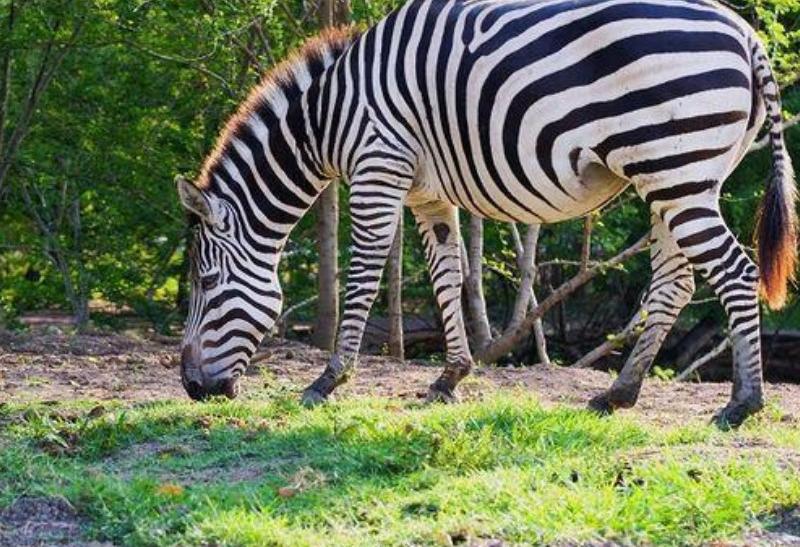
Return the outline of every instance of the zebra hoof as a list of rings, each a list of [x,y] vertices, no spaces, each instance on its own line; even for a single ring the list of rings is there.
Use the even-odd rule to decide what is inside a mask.
[[[760,411],[764,405],[762,398],[758,397],[740,402],[731,401],[722,409],[716,413],[712,419],[712,423],[717,426],[720,430],[726,431],[737,428],[744,422],[747,417]]]
[[[435,385],[430,386],[426,399],[427,404],[437,403],[454,404],[459,402],[459,398],[455,392],[446,388],[442,388],[434,384]]]
[[[301,403],[305,408],[310,408],[321,405],[327,401],[327,396],[312,388],[307,388],[303,393],[301,399]]]
[[[615,407],[610,401],[607,393],[602,393],[592,398],[587,405],[587,409],[601,416],[609,416],[614,413]]]

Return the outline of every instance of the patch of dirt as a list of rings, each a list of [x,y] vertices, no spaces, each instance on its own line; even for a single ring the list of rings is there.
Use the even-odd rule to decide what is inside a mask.
[[[22,547],[48,545],[58,545],[100,547],[112,546],[108,543],[88,542],[82,540],[82,522],[73,507],[65,499],[50,497],[26,497],[19,499],[0,513],[0,547]]]
[[[726,546],[747,547],[753,546],[770,547],[800,547],[800,506],[784,507],[767,516],[761,518],[762,522],[767,522],[763,529],[747,536],[742,541],[728,544],[715,544],[721,547]]]
[[[126,400],[154,400],[183,396],[183,390],[175,370],[167,370],[160,364],[175,355],[177,342],[167,344],[110,334],[73,335],[37,333],[14,334],[0,332],[0,391],[8,401],[59,401],[79,398],[101,400],[117,399]]]
[[[795,541],[794,545],[800,545],[800,506],[789,508],[785,508],[775,515],[775,523],[766,527],[770,534],[776,534],[784,536],[791,536]]]
[[[165,368],[163,364],[174,359],[178,352],[178,340],[167,343],[136,339],[120,335],[0,334],[0,391],[7,401],[58,401],[78,398],[101,400],[153,401],[187,397],[181,385],[177,368]],[[460,385],[460,393],[465,400],[478,399],[498,389],[520,388],[535,394],[546,404],[562,404],[583,408],[589,399],[610,385],[611,377],[603,371],[536,366],[520,368],[480,367]],[[708,421],[716,410],[727,402],[731,387],[729,383],[675,383],[649,379],[645,384],[637,406],[627,412],[659,424],[685,423],[689,421]],[[363,355],[354,378],[337,390],[336,396],[343,397],[365,394],[410,400],[420,400],[425,396],[428,385],[439,375],[441,364],[419,361],[401,362],[390,357]],[[246,396],[262,383],[282,383],[299,392],[323,370],[329,358],[329,353],[295,342],[282,340],[273,342],[267,348],[270,357],[251,367],[243,380],[242,393]],[[800,423],[800,386],[791,384],[767,384],[768,402],[777,404],[787,422]]]
[[[169,469],[159,466],[153,477],[160,482],[167,482],[190,486],[223,482],[228,485],[232,484],[257,481],[262,477],[273,473],[286,467],[292,466],[301,460],[299,454],[297,458],[273,458],[267,461],[256,457],[245,457],[232,464],[225,465],[213,464],[206,467],[192,467],[188,469]],[[128,445],[124,451],[106,458],[101,465],[102,472],[111,473],[124,480],[132,478],[136,473],[137,468],[145,458],[155,458],[163,460],[186,457],[209,449],[203,441],[195,441],[186,445],[172,445],[156,441]]]

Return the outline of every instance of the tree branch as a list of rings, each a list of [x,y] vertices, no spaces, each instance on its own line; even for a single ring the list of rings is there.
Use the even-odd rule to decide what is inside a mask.
[[[730,339],[727,335],[716,347],[702,357],[696,360],[680,373],[675,379],[675,382],[684,381],[695,371],[719,355],[729,347],[730,343]]]
[[[627,344],[639,336],[647,317],[644,309],[640,308],[629,321],[625,328],[613,335],[609,336],[607,340],[583,356],[577,361],[570,366],[576,368],[587,368],[591,366],[599,360]]]
[[[61,25],[60,19],[56,23],[49,40],[46,46],[25,104],[19,115],[13,131],[0,158],[0,197],[3,193],[5,179],[21,143],[30,129],[31,120],[41,98],[67,54],[71,51],[82,31],[84,20],[76,22],[69,40],[60,46],[51,61],[51,56],[56,46],[57,32]]]
[[[555,289],[535,310],[529,313],[525,319],[517,328],[508,331],[494,341],[484,350],[477,352],[477,359],[485,363],[493,363],[509,352],[527,336],[536,320],[543,316],[546,312],[577,289],[597,275],[621,264],[631,257],[645,249],[649,243],[649,234],[646,234],[635,243],[612,258],[596,266],[581,272]]]

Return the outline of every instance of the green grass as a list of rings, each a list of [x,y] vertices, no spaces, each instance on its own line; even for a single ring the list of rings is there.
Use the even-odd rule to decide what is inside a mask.
[[[765,522],[770,512],[800,501],[800,476],[780,454],[800,454],[800,433],[773,409],[736,432],[723,433],[704,426],[661,428],[624,417],[600,418],[580,410],[542,408],[532,396],[511,392],[464,405],[426,407],[392,400],[354,399],[307,411],[295,403],[296,394],[276,391],[252,394],[249,400],[200,404],[180,401],[128,406],[107,404],[102,412],[87,401],[61,405],[0,405],[0,508],[22,495],[64,495],[88,521],[87,537],[126,544],[335,545],[453,544],[472,538],[499,538],[515,544],[610,539],[627,542],[683,545],[736,537]]]

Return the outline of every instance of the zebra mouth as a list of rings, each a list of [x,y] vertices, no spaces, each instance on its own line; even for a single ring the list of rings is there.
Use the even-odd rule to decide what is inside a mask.
[[[229,399],[233,399],[237,397],[239,393],[239,386],[238,377],[230,377],[218,381],[207,387],[195,380],[184,380],[183,383],[185,389],[190,398],[196,401],[204,401],[211,397],[223,395]]]

